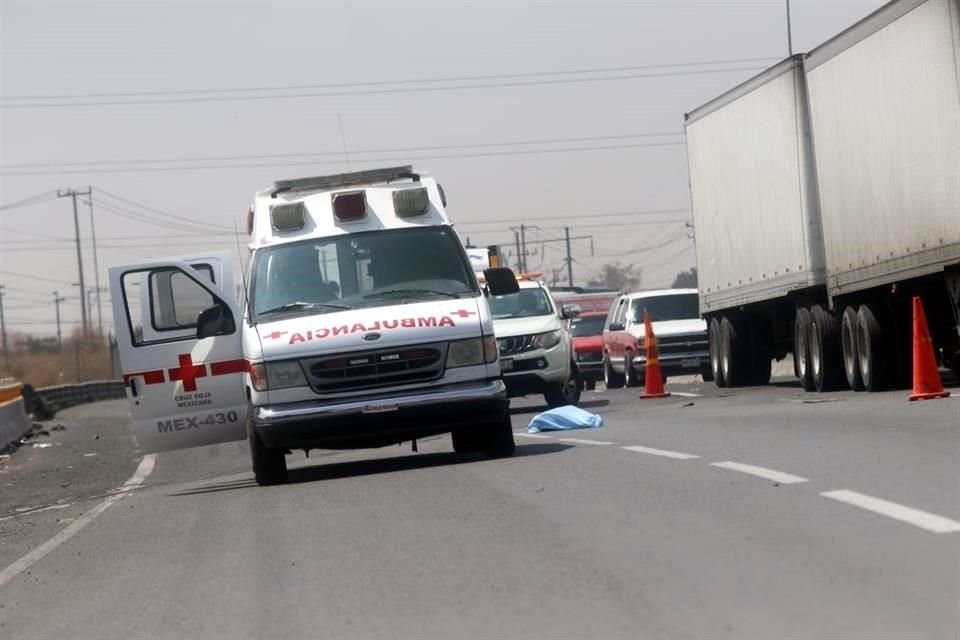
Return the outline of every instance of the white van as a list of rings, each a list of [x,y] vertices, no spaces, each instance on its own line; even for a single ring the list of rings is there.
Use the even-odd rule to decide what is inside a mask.
[[[248,439],[257,483],[280,484],[287,479],[285,454],[291,449],[376,447],[451,432],[457,453],[479,451],[491,456],[508,456],[514,452],[513,434],[487,295],[517,291],[517,283],[509,269],[488,269],[485,288],[481,290],[462,245],[445,214],[445,196],[433,177],[402,167],[280,182],[257,194],[248,219],[250,258],[241,301],[234,300],[233,269],[229,254],[207,254],[149,261],[110,269],[110,282],[121,363],[136,435],[144,451],[168,450]]]

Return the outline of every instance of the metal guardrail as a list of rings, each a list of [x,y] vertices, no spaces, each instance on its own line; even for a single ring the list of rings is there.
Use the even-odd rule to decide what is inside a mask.
[[[126,394],[122,382],[118,380],[104,380],[84,383],[68,384],[37,388],[33,388],[29,385],[24,385],[23,394],[26,411],[35,415],[39,418],[49,418],[58,410],[71,406],[105,400],[124,398]]]

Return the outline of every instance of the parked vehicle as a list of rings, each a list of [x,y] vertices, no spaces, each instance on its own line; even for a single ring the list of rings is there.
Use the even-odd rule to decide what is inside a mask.
[[[846,387],[876,391],[910,380],[911,300],[919,295],[926,310],[933,342],[945,362],[960,372],[960,87],[960,2],[956,0],[896,0],[805,55],[795,55],[686,115],[686,130],[700,289],[700,311],[709,324],[712,371],[720,387],[768,383],[771,359],[793,353],[796,373],[806,390],[824,391]]]
[[[561,307],[554,301],[549,289],[541,280],[521,278],[518,293],[492,297],[489,301],[500,357],[500,364],[508,395],[512,397],[542,393],[549,406],[577,405],[580,398],[582,386],[577,366],[573,359],[573,345],[568,323],[579,311],[575,306]]]
[[[487,298],[445,213],[443,195],[433,177],[403,167],[279,182],[257,194],[249,216],[251,261],[243,303],[234,299],[233,268],[229,254],[211,254],[156,260],[109,269],[114,318],[133,426],[142,450],[159,451],[248,439],[256,482],[275,485],[287,479],[285,454],[289,449],[378,447],[451,431],[456,452],[480,451],[492,456],[508,456],[514,452],[513,432]],[[517,290],[510,270],[487,270],[487,292],[504,294]]]
[[[556,301],[563,305],[576,305],[580,310],[580,315],[572,319],[571,328],[575,358],[584,389],[593,390],[597,382],[603,379],[603,342],[602,335],[607,314],[611,305],[618,298],[618,293],[558,293],[552,291]]]
[[[606,388],[634,387],[644,384],[646,364],[644,312],[649,313],[658,347],[660,364],[664,379],[670,375],[702,374],[706,380],[710,378],[707,324],[699,317],[697,289],[669,289],[631,293],[620,296],[610,308],[603,333],[603,375]]]

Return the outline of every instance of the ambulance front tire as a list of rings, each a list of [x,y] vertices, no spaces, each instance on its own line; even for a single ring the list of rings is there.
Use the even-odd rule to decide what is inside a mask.
[[[515,444],[511,418],[508,411],[503,419],[486,429],[474,427],[467,429],[455,431],[451,433],[454,451],[458,455],[467,455],[475,453],[481,453],[489,458],[499,458],[512,456],[515,450]]]
[[[254,476],[258,485],[262,486],[277,485],[286,483],[288,477],[285,456],[285,450],[268,448],[263,443],[252,427],[249,431],[249,440]]]

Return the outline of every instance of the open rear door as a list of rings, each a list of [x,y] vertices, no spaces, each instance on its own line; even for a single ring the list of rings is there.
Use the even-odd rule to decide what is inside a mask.
[[[134,429],[141,448],[146,451],[171,450],[245,439],[247,361],[243,358],[241,333],[243,318],[233,294],[233,273],[228,253],[181,257],[110,268],[109,277],[119,355]],[[198,338],[199,325],[207,336]]]

